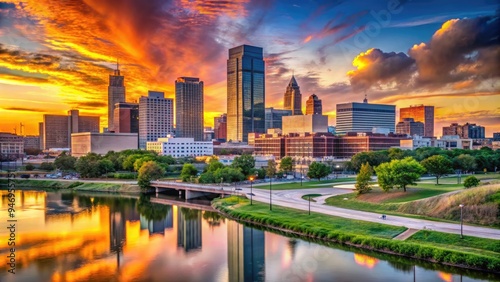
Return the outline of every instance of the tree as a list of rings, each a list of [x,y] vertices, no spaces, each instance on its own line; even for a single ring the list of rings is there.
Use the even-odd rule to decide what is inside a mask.
[[[266,176],[268,176],[270,178],[274,178],[277,172],[276,162],[273,160],[268,160],[268,163],[266,169]]]
[[[241,181],[245,179],[245,175],[239,170],[231,167],[223,167],[225,168],[220,168],[218,169],[214,172],[215,182],[219,183],[221,181],[228,183]]]
[[[35,169],[33,168],[35,168],[33,164],[27,164],[25,168],[26,168],[27,171],[31,171]]]
[[[138,154],[134,154],[126,157],[122,164],[123,169],[131,171],[135,170],[134,169],[134,165],[135,161],[143,156],[144,155]]]
[[[47,171],[51,171],[55,169],[55,167],[53,163],[46,162],[42,162],[40,166],[40,169],[43,170]]]
[[[168,165],[172,165],[176,163],[175,158],[169,155],[165,156],[157,156],[156,158],[156,162],[160,164]]]
[[[282,158],[280,164],[280,169],[282,170],[286,173],[291,172],[293,169],[293,159],[291,157],[287,156],[287,157]]]
[[[377,175],[378,181],[379,186],[386,192],[395,187],[399,189],[402,188],[406,193],[406,187],[409,185],[415,185],[417,181],[425,171],[425,168],[414,159],[411,157],[407,157],[401,160],[395,159],[388,163],[383,163],[377,167],[375,169]]]
[[[468,176],[464,181],[464,187],[467,188],[475,187],[479,185],[480,181],[479,179],[474,176]]]
[[[253,172],[253,168],[255,167],[255,160],[253,156],[246,154],[244,154],[239,157],[235,158],[232,164],[232,168],[233,167],[240,170],[245,176],[245,177],[249,175]]]
[[[453,159],[453,164],[454,168],[459,169],[460,169],[467,172],[469,171],[473,171],[477,166],[475,158],[473,156],[466,154],[461,154]]]
[[[320,180],[320,179],[327,176],[331,172],[329,167],[326,165],[322,163],[316,162],[312,162],[309,167],[309,172],[308,170],[307,176],[310,178],[314,178],[318,179],[319,182]]]
[[[180,176],[183,182],[186,182],[198,174],[198,171],[194,165],[189,163],[185,163],[182,168],[182,170]]]
[[[72,156],[67,155],[66,152],[62,152],[54,161],[54,163],[55,167],[61,170],[74,170],[75,168],[76,158]]]
[[[138,175],[138,185],[139,185],[141,189],[145,190],[150,188],[150,185],[152,180],[156,180],[160,178],[164,175],[165,171],[164,170],[159,164],[154,161],[150,161],[143,163],[143,164],[139,170]]]
[[[101,166],[99,166],[99,161],[103,158],[99,155],[94,153],[88,153],[88,154],[79,158],[78,159],[75,164],[75,168],[82,178],[93,178],[101,176],[104,172],[100,169],[104,168]]]
[[[105,174],[109,172],[113,172],[115,171],[115,167],[113,162],[110,160],[106,159],[102,159],[102,160],[97,161],[97,165],[99,169],[99,176],[103,174]]]
[[[399,159],[403,159],[405,156],[405,152],[399,148],[391,148],[389,149],[388,150],[388,156],[390,160]]]
[[[357,175],[355,187],[358,195],[361,194],[369,192],[371,190],[371,186],[369,182],[373,173],[373,170],[369,163],[364,163],[361,167],[359,174]]]
[[[202,173],[198,179],[199,183],[216,183],[216,179],[215,178],[214,172],[210,171],[208,171],[203,173]]]
[[[134,160],[133,167],[134,171],[138,171],[144,162],[155,160],[155,157],[150,155],[144,155],[146,156],[142,156]]]
[[[443,156],[439,155],[435,155],[425,159],[420,163],[424,166],[428,173],[433,174],[436,178],[436,182],[437,186],[439,184],[439,180],[442,176],[453,172],[452,166],[452,162],[447,158]]]
[[[218,169],[220,169],[224,168],[224,165],[216,158],[211,158],[206,169],[207,172],[214,172]]]

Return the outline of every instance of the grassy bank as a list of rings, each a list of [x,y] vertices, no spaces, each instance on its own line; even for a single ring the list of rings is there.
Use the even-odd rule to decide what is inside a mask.
[[[335,217],[316,213],[310,215],[306,212],[282,207],[273,207],[273,211],[269,211],[269,205],[253,201],[254,205],[250,206],[249,201],[241,198],[232,197],[224,199],[218,199],[213,202],[213,206],[228,216],[248,223],[255,224],[283,232],[322,240],[328,242],[340,243],[360,248],[435,262],[467,268],[485,270],[499,273],[500,265],[499,253],[494,252],[495,248],[487,252],[466,250],[457,248],[458,244],[448,245],[430,241],[424,244],[422,238],[416,237],[411,241],[390,240],[405,230],[406,228]],[[487,241],[489,245],[481,244],[485,246],[494,245],[495,240],[481,239]]]
[[[331,188],[332,186],[331,184],[353,181],[355,181],[355,178],[341,178],[337,179],[334,179],[318,181],[308,181],[298,182],[286,183],[272,182],[272,190],[290,190],[297,189],[320,188]],[[269,183],[261,185],[254,185],[254,188],[265,190],[269,190]]]
[[[310,199],[311,202],[315,202],[317,201],[313,198],[315,198],[323,195],[320,194],[305,194],[307,195],[303,195],[301,198],[307,201]]]
[[[28,179],[30,180],[13,180],[17,188],[29,188],[45,190],[46,189],[54,190],[63,189],[70,189],[82,191],[93,191],[116,192],[122,192],[133,193],[140,192],[140,189],[138,185],[129,184],[111,183],[97,183],[76,181],[67,181],[47,180],[43,179],[35,180]],[[7,187],[8,179],[0,179],[0,187]]]

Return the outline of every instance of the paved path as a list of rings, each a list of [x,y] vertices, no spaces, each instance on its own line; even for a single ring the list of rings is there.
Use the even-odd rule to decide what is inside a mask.
[[[407,239],[414,234],[419,231],[419,229],[415,229],[409,228],[411,229],[408,229],[404,232],[393,238],[395,240],[405,240]]]

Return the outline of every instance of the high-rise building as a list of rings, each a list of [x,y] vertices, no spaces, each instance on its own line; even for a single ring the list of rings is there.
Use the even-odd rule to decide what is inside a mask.
[[[179,77],[175,82],[175,88],[176,94],[175,98],[176,112],[176,137],[185,137],[194,138],[195,141],[203,141],[204,121],[203,115],[204,111],[203,104],[203,81],[201,81],[197,78],[187,77]]]
[[[36,149],[40,149],[40,137],[38,136],[24,136],[24,150],[30,149],[31,150]]]
[[[125,102],[125,95],[124,76],[120,75],[119,66],[117,62],[117,67],[113,75],[109,75],[108,98],[108,131],[114,132],[114,111],[116,103]]]
[[[214,138],[220,141],[224,141],[225,142],[227,138],[227,114],[222,114],[221,116],[217,117],[214,118]]]
[[[173,99],[164,98],[164,92],[148,91],[148,96],[142,96],[139,100],[139,148],[144,149],[146,148],[146,142],[151,141],[156,141],[160,138],[163,138],[172,133],[173,129]]]
[[[302,102],[302,96],[300,92],[300,88],[293,74],[292,77],[288,85],[287,86],[284,96],[284,109],[287,110],[292,110],[292,115],[302,115],[302,105],[301,100]]]
[[[328,117],[323,115],[295,115],[293,116],[287,116],[283,117],[282,133],[286,135],[290,133],[301,133],[324,132],[328,132]]]
[[[44,149],[44,138],[43,134],[44,128],[44,124],[43,122],[39,122],[39,149]]]
[[[422,136],[429,137],[434,137],[434,106],[413,105],[406,108],[400,108],[400,114],[399,121],[402,121],[406,118],[413,118],[415,122],[422,122],[424,125],[424,135]]]
[[[80,116],[78,110],[69,110],[67,116],[61,115],[44,115],[43,128],[43,132],[40,134],[43,139],[43,144],[42,149],[61,148],[71,148],[71,133],[90,132],[99,132],[99,124],[100,118],[97,116]]]
[[[229,50],[229,58],[227,61],[227,140],[247,142],[249,132],[261,133],[265,133],[265,71],[262,48],[246,45],[242,45]]]
[[[485,127],[474,124],[471,124],[467,123],[463,125],[459,125],[458,123],[452,123],[451,125],[447,127],[443,127],[443,136],[456,135],[464,139],[484,139],[485,137]]]
[[[496,132],[494,133],[493,134],[493,141],[500,141],[500,132]]]
[[[273,128],[277,128],[281,129],[282,127],[282,119],[284,116],[288,116],[292,115],[292,110],[275,109],[272,107],[268,108],[265,108],[265,127],[266,131],[269,129]]]
[[[399,134],[406,134],[412,136],[416,135],[421,136],[425,135],[424,134],[424,123],[420,122],[415,122],[413,118],[404,118],[403,120],[399,122],[396,126],[396,133]]]
[[[139,104],[135,103],[129,103],[121,102],[115,104],[114,115],[114,132],[119,133],[139,133]]]
[[[374,104],[368,103],[366,97],[363,103],[354,102],[341,104],[336,104],[336,130],[337,134],[344,134],[348,132],[372,132],[373,128],[385,128],[389,130],[389,132],[395,132],[395,105]]]
[[[314,94],[310,96],[306,102],[306,115],[322,115],[322,101],[317,97],[318,96]]]

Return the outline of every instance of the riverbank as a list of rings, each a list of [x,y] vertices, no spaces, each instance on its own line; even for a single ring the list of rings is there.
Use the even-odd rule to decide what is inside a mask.
[[[419,231],[406,241],[391,240],[396,236],[405,231],[407,228],[336,217],[313,212],[309,215],[307,211],[302,211],[273,205],[273,210],[269,212],[269,205],[254,201],[252,207],[246,198],[231,197],[223,199],[217,199],[212,202],[212,206],[229,218],[286,233],[327,242],[339,243],[358,248],[396,255],[459,267],[496,273],[500,273],[500,240],[486,239],[467,236],[463,239],[455,240],[461,235],[445,234],[437,232]],[[444,236],[448,238],[444,241]]]
[[[141,193],[140,187],[136,184],[126,183],[115,181],[98,181],[94,182],[87,180],[82,181],[80,180],[62,180],[34,179],[15,179],[14,182],[16,188],[26,188],[44,190],[52,190],[69,189],[79,191],[92,191],[107,192],[130,193]],[[0,179],[0,187],[7,187],[8,180],[6,179]]]

